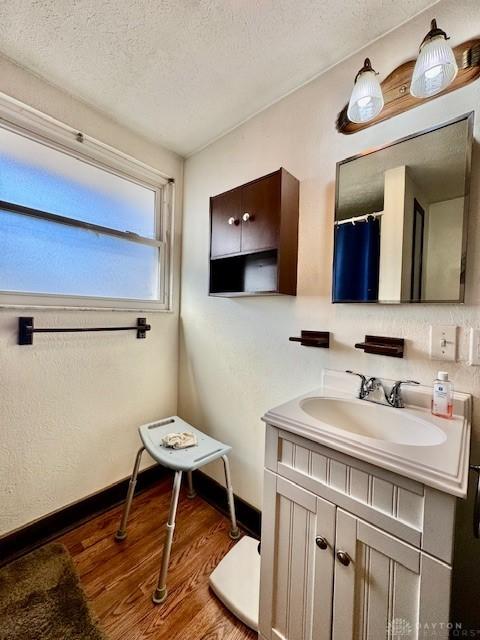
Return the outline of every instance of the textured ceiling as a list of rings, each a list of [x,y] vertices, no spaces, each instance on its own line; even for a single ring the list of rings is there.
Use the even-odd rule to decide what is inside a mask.
[[[0,51],[25,67],[107,113],[118,121],[184,155],[191,153],[382,34],[434,3],[428,0],[156,0],[0,0]]]

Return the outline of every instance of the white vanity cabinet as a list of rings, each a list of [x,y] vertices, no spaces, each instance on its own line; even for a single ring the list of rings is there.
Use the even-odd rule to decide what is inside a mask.
[[[455,497],[411,479],[375,466],[274,426],[267,423],[265,480],[263,507],[259,637],[264,640],[372,640],[431,637],[435,628],[435,638],[448,638],[449,603],[455,506]]]

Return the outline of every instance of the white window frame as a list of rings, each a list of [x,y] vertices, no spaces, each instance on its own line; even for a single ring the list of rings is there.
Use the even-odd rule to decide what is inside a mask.
[[[173,225],[174,221],[175,183],[172,178],[124,153],[85,134],[0,92],[0,127],[18,133],[42,144],[77,158],[94,166],[153,190],[155,194],[155,239],[148,243],[159,247],[159,300],[140,300],[55,294],[0,291],[0,308],[12,307],[27,308],[67,308],[93,310],[108,310],[171,311],[172,305]],[[67,224],[81,228],[98,230],[106,234],[137,241],[139,237],[132,233],[113,230],[87,223],[72,222]],[[33,214],[37,217],[61,223],[62,216],[50,214]]]

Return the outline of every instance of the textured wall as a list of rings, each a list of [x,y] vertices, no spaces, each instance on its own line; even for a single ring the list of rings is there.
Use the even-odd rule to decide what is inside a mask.
[[[430,323],[457,324],[460,328],[459,362],[447,366],[458,389],[480,396],[480,369],[467,366],[467,330],[472,326],[480,327],[480,169],[477,142],[475,146],[470,215],[467,304],[444,306],[334,305],[330,304],[335,175],[335,163],[346,157],[450,119],[478,107],[480,103],[480,82],[350,137],[337,134],[333,122],[348,96],[354,77],[367,54],[382,76],[415,54],[434,14],[456,44],[480,33],[480,17],[477,0],[441,1],[433,11],[428,11],[268,109],[187,161],[185,171],[181,322],[180,414],[233,446],[232,467],[235,492],[254,505],[261,506],[264,427],[259,418],[268,408],[318,386],[322,367],[340,369],[353,368],[369,374],[394,378],[411,377],[429,385],[440,365],[428,359]],[[300,180],[300,211],[298,296],[234,299],[208,298],[209,197],[280,167],[284,167]],[[352,346],[367,333],[406,337],[407,356],[403,361],[361,353]],[[302,329],[330,330],[333,334],[332,348],[328,351],[304,348],[287,340]],[[475,438],[480,439],[480,414],[477,402],[475,410]],[[220,466],[211,468],[210,473],[220,480]],[[480,121],[478,115],[474,134],[480,138]]]
[[[34,347],[17,347],[17,316],[34,314],[37,326],[134,324],[137,312],[25,310],[0,309],[0,535],[111,484],[129,474],[138,442],[136,428],[139,424],[176,411],[177,395],[178,331],[178,277],[176,277],[174,313],[147,313],[153,329],[145,341],[137,341],[133,334],[64,334],[36,337]],[[0,59],[0,90],[177,178],[177,218],[175,274],[179,271],[179,239],[183,161],[177,156],[143,139],[6,60]]]
[[[371,147],[384,144],[472,110],[480,106],[480,81],[351,137],[336,134],[333,121],[346,100],[356,71],[362,66],[364,55],[371,56],[374,67],[384,74],[414,56],[434,14],[456,44],[480,33],[478,0],[443,1],[428,11],[262,113],[187,161],[185,169],[184,224],[182,259],[181,341],[179,414],[233,446],[232,467],[234,489],[244,500],[261,507],[264,426],[259,417],[270,407],[318,386],[322,367],[338,369],[353,368],[369,374],[394,378],[410,377],[429,385],[440,365],[428,359],[430,323],[457,324],[460,328],[459,361],[447,366],[458,389],[474,394],[474,460],[480,461],[480,368],[466,366],[469,327],[480,327],[480,159],[478,148],[480,121],[477,113],[473,166],[469,234],[469,254],[466,304],[441,306],[335,305],[330,304],[335,175],[335,162]],[[208,298],[209,196],[274,170],[282,165],[300,180],[300,208],[298,297],[228,299]],[[459,501],[452,619],[462,621],[465,628],[478,629],[478,594],[480,590],[480,544],[471,535],[472,494],[468,502]],[[352,346],[367,333],[406,337],[407,356],[403,361],[361,353]],[[303,329],[331,330],[333,346],[328,350],[303,348],[287,339]],[[220,466],[211,466],[208,472],[221,481]]]

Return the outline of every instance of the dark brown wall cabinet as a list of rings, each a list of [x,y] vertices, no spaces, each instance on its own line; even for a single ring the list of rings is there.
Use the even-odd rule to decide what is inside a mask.
[[[296,295],[298,241],[299,181],[282,168],[273,173],[221,194],[210,198],[211,230],[210,263],[210,296],[237,296],[279,294]]]

